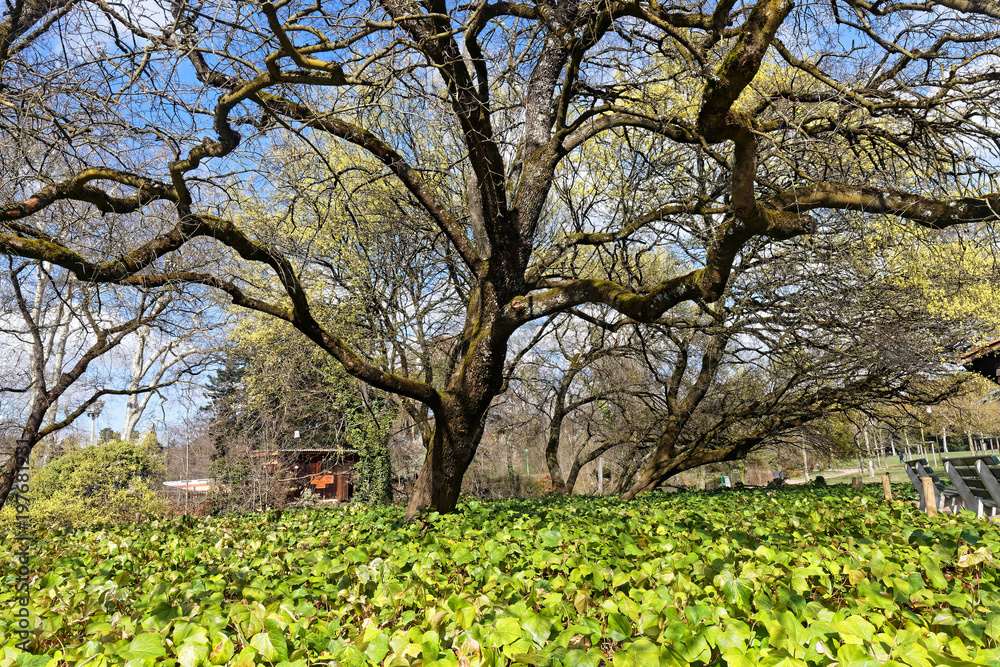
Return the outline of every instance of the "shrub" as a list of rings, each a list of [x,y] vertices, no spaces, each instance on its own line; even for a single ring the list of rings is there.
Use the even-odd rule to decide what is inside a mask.
[[[70,526],[91,524],[105,521],[114,523],[149,520],[161,516],[165,505],[152,486],[162,480],[164,473],[163,459],[154,435],[150,434],[137,443],[116,440],[68,452],[41,468],[32,469],[28,495],[30,520],[36,525]],[[4,525],[10,519],[5,516]]]

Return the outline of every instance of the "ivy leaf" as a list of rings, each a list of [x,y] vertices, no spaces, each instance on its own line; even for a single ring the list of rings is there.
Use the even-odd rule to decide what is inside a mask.
[[[566,667],[597,667],[602,659],[600,652],[595,649],[590,649],[588,652],[580,649],[573,649],[567,652],[564,662]]]
[[[608,617],[608,626],[611,638],[614,641],[620,642],[632,636],[633,630],[631,623],[627,617],[617,613],[611,613]]]
[[[361,564],[369,562],[369,555],[365,549],[352,548],[343,555],[355,564]]]
[[[143,614],[142,626],[148,630],[162,630],[170,625],[170,621],[181,616],[182,610],[162,600],[149,611]]]
[[[874,626],[859,616],[852,616],[847,619],[832,624],[841,637],[844,642],[857,645],[863,642],[860,640],[871,641],[875,630]]]
[[[431,630],[423,633],[420,643],[422,655],[425,662],[430,662],[437,659],[440,649],[440,637],[436,631]]]
[[[369,659],[376,663],[380,663],[388,653],[390,648],[389,643],[389,636],[383,632],[378,634],[369,644],[365,652]]]
[[[44,655],[37,655],[25,652],[17,654],[16,663],[19,667],[44,667],[55,659]]]
[[[882,667],[882,662],[868,654],[861,645],[853,644],[844,644],[838,650],[837,657],[840,664],[849,667]]]
[[[287,646],[284,635],[279,626],[272,620],[265,621],[265,629],[251,638],[250,645],[255,649],[267,660],[271,662],[283,661],[288,659]]]
[[[660,652],[658,648],[647,639],[640,639],[629,645],[625,651],[618,652],[614,655],[613,662],[614,667],[659,667],[660,663]]]
[[[725,598],[729,604],[736,605],[743,609],[749,609],[752,595],[752,589],[745,579],[736,578],[726,583],[722,587],[722,591]]]
[[[538,536],[543,545],[550,548],[558,546],[560,541],[563,539],[563,534],[557,530],[548,530],[540,532]]]
[[[552,626],[552,622],[534,613],[528,613],[522,620],[521,626],[534,641],[537,645],[544,645],[548,640]]]
[[[465,565],[475,560],[475,556],[469,548],[464,545],[460,544],[455,546],[455,548],[452,554],[454,562],[459,565]]]
[[[494,633],[497,645],[502,646],[511,644],[521,638],[521,629],[520,625],[516,619],[508,617],[502,617],[496,623]]]
[[[807,663],[789,656],[786,656],[779,661],[770,666],[772,667],[807,667]]]
[[[178,663],[183,667],[200,667],[209,655],[209,648],[203,644],[193,642],[189,642],[182,645],[177,655]]]
[[[447,602],[448,607],[455,613],[455,622],[464,630],[468,630],[474,621],[476,616],[476,611],[472,604],[456,595],[452,595]]]
[[[876,550],[874,554],[869,561],[869,568],[873,575],[878,579],[883,580],[889,577],[899,571],[899,565],[886,559],[881,550]]]
[[[166,652],[163,646],[160,635],[153,633],[142,633],[134,638],[130,643],[128,648],[121,652],[121,656],[127,659],[135,659],[154,658],[166,656]]]
[[[209,656],[210,662],[215,665],[219,665],[227,663],[232,657],[234,652],[235,646],[231,639],[225,634],[218,632],[211,633],[211,650]]]
[[[995,640],[1000,639],[1000,614],[993,613],[986,616],[986,624],[984,629],[987,636]]]
[[[732,647],[723,652],[722,656],[728,667],[758,667],[758,661],[755,656],[748,655],[748,651],[736,647]]]

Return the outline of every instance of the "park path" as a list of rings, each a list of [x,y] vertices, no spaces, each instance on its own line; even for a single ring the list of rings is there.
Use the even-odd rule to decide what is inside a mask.
[[[860,473],[867,474],[867,472],[860,469],[855,468],[853,469],[841,469],[826,471],[810,472],[810,481],[817,476],[823,476],[826,481],[833,479],[850,475],[856,475]],[[793,480],[789,480],[787,484],[801,484],[806,483],[804,479],[798,478]]]

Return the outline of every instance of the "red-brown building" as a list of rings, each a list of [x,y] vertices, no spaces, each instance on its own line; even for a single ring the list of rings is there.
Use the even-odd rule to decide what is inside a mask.
[[[289,483],[291,497],[298,497],[304,488],[311,488],[323,500],[348,501],[354,494],[354,466],[359,462],[358,451],[350,449],[289,449],[252,452],[252,456],[260,462],[265,471],[278,476],[278,481]]]

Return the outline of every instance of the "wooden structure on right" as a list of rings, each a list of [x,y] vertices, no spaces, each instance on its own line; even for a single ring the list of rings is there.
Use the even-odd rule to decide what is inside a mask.
[[[926,497],[924,486],[921,477],[931,479],[930,489],[934,496],[934,504],[937,510],[949,509],[953,512],[964,509],[974,512],[979,519],[985,515],[996,516],[1000,511],[1000,460],[995,456],[950,457],[942,460],[951,485],[945,484],[923,458],[905,462],[905,469],[920,497],[920,511],[926,511],[930,499]]]
[[[1000,338],[974,349],[961,356],[958,363],[967,371],[979,374],[987,379],[1000,384]]]
[[[305,488],[311,488],[323,500],[335,500],[346,502],[353,496],[355,472],[354,467],[359,461],[358,451],[351,449],[287,449],[257,451],[250,453],[267,473],[278,476],[278,481],[289,484],[289,498],[297,498]]]

